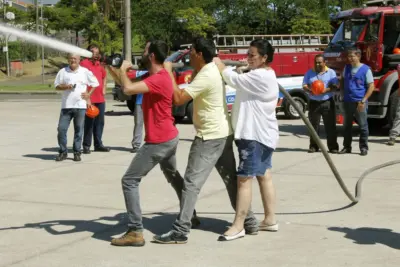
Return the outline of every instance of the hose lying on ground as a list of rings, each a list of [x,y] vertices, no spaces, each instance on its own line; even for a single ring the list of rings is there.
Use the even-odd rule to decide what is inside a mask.
[[[308,119],[304,113],[296,103],[290,95],[283,87],[279,86],[279,90],[296,110],[306,125],[312,137],[322,152],[336,179],[340,186],[351,202],[355,204],[358,203],[361,198],[362,193],[361,188],[362,190],[362,183],[365,177],[371,173],[377,170],[390,166],[397,164],[400,164],[400,160],[396,160],[384,163],[373,167],[365,171],[360,177],[357,182],[355,189],[355,196],[352,195],[347,187],[344,182],[332,160],[325,146],[324,145]]]

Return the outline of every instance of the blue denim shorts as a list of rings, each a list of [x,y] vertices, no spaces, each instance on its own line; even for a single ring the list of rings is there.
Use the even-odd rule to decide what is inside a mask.
[[[272,159],[273,149],[258,142],[254,140],[237,139],[235,142],[238,148],[239,154],[239,164],[237,172],[237,175],[247,177],[261,176],[265,175],[267,169],[272,168]]]

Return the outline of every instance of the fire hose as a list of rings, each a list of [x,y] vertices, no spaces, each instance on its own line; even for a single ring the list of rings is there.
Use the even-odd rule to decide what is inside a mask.
[[[295,100],[291,96],[282,86],[279,86],[279,90],[296,110],[305,124],[311,136],[321,150],[324,157],[341,188],[345,194],[349,199],[353,203],[347,207],[352,206],[356,204],[360,201],[362,194],[362,183],[367,176],[376,171],[383,168],[398,164],[400,164],[400,160],[395,160],[384,163],[373,167],[363,172],[359,178],[356,184],[355,189],[355,195],[352,194],[344,182],[336,167],[331,158],[325,146],[322,142],[314,128],[310,122],[301,108],[297,105]],[[238,66],[242,66],[245,64],[237,61],[227,60],[222,61],[225,65]],[[184,66],[182,63],[174,63],[172,67],[177,68]]]

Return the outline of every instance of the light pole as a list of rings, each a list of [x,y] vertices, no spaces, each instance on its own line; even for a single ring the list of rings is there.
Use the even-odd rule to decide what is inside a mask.
[[[10,76],[10,64],[9,60],[8,43],[8,39],[9,35],[5,34],[5,46],[2,51],[6,53],[6,62],[7,76]],[[14,20],[15,18],[15,14],[12,12],[6,12],[6,5],[7,5],[9,1],[7,0],[3,0],[3,7],[4,15],[3,19],[5,24],[7,21],[8,20]]]
[[[44,47],[42,43],[42,46],[42,76],[42,84],[46,83],[45,82],[45,77],[44,60]],[[42,34],[44,37],[44,31],[43,14],[43,1],[41,1],[41,18],[40,16],[41,22],[41,26]]]
[[[125,29],[124,36],[125,60],[131,61],[132,60],[131,43],[131,5],[130,0],[125,0]]]

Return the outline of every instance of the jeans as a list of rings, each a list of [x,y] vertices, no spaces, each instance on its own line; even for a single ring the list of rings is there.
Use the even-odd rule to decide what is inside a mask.
[[[144,123],[143,120],[143,116],[142,105],[140,104],[136,104],[134,112],[134,128],[133,133],[132,148],[136,149],[140,148],[142,142],[143,128]]]
[[[234,210],[236,210],[237,188],[237,183],[236,164],[233,149],[233,135],[218,139],[206,140],[196,137],[191,146],[189,154],[188,165],[185,173],[180,212],[176,220],[173,225],[173,231],[178,234],[185,235],[189,234],[191,226],[191,219],[199,193],[201,189],[214,167],[217,169],[227,189],[231,204]],[[245,221],[245,228],[249,229],[258,227],[258,223],[253,213],[250,208]]]
[[[400,96],[398,96],[397,105],[396,113],[394,118],[392,127],[389,133],[389,137],[394,139],[398,136],[400,135]]]
[[[180,201],[182,197],[183,180],[176,168],[176,157],[175,155],[179,140],[179,136],[170,141],[158,144],[152,144],[146,143],[141,147],[128,168],[122,179],[122,186],[128,217],[128,226],[131,230],[139,232],[143,231],[142,215],[140,206],[139,187],[142,178],[145,176],[159,163],[162,170],[167,180],[173,187]]]
[[[309,112],[308,114],[310,122],[319,136],[320,125],[321,115],[323,120],[325,130],[327,137],[327,142],[328,150],[338,150],[339,146],[337,141],[336,120],[336,111],[334,99],[330,98],[329,100],[324,101],[320,101],[310,100],[309,105]],[[310,143],[309,147],[317,150],[319,149],[317,144],[310,135]]]
[[[73,118],[74,125],[74,136],[73,149],[74,153],[80,153],[81,151],[83,133],[85,113],[86,113],[86,109],[78,109],[75,108],[71,109],[61,109],[59,121],[58,128],[57,127],[58,135],[59,153],[67,153],[67,134],[70,123]]]
[[[359,126],[361,131],[359,141],[359,146],[360,150],[364,150],[364,149],[368,150],[368,139],[369,133],[367,117],[367,103],[366,103],[363,111],[359,112],[357,109],[358,102],[344,102],[344,139],[343,144],[344,148],[351,149],[352,141],[352,125],[354,117],[355,117]]]
[[[102,136],[105,122],[105,102],[101,103],[93,103],[99,110],[99,115],[94,118],[91,118],[87,116],[85,116],[84,138],[83,139],[83,147],[88,149],[91,147],[92,139],[92,135],[94,139],[94,148],[98,148],[103,146],[102,140]]]

